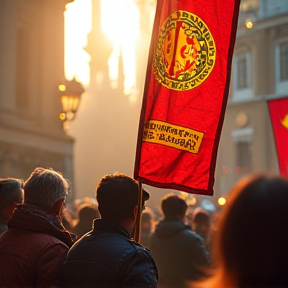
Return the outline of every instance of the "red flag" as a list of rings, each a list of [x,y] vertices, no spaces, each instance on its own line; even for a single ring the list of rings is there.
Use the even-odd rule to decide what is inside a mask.
[[[269,100],[268,103],[269,109],[271,122],[272,124],[275,141],[277,153],[278,155],[278,159],[280,174],[284,177],[288,178],[288,97],[284,98]]]
[[[139,126],[137,147],[134,171],[134,177],[143,183],[156,187],[174,189],[198,194],[213,195],[214,175],[218,145],[224,118],[228,95],[232,55],[234,46],[237,26],[240,0],[208,0],[202,1],[180,0],[158,0],[149,55],[145,87]]]

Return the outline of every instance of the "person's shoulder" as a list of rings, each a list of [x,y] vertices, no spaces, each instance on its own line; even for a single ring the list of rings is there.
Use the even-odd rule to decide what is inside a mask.
[[[141,244],[140,243],[135,241],[134,239],[130,238],[131,239],[127,239],[128,243],[134,247],[136,248],[134,249],[141,249],[139,250],[144,249],[146,248]]]
[[[132,254],[135,261],[138,257],[138,259],[141,259],[147,263],[150,263],[150,265],[153,265],[154,269],[156,269],[157,270],[154,258],[151,251],[146,247],[132,239],[129,239],[128,241],[133,248],[133,252],[129,255],[130,258]]]
[[[22,238],[23,243],[30,243],[34,248],[39,250],[39,253],[49,253],[53,251],[58,251],[59,255],[59,256],[63,254],[67,254],[67,253],[69,249],[68,245],[66,244],[60,239],[53,235],[51,235],[44,233],[38,233],[34,231],[30,234],[30,236],[28,239],[29,233],[30,232],[27,232],[26,237]]]
[[[191,228],[187,226],[185,230],[184,228],[181,232],[183,236],[188,238],[197,242],[199,241],[203,241],[202,240],[201,236],[200,236],[194,232]]]
[[[134,250],[141,253],[142,251],[145,254],[146,253],[150,255],[151,254],[152,254],[150,250],[149,249],[138,242],[137,242],[133,239],[127,239],[128,243],[134,248]]]

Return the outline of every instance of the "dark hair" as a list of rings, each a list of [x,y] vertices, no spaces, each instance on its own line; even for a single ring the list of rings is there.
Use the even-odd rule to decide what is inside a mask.
[[[141,222],[144,223],[150,223],[152,221],[152,217],[151,213],[147,212],[143,212],[141,216]]]
[[[120,223],[124,220],[129,218],[133,216],[133,211],[134,207],[138,205],[138,182],[132,178],[121,173],[106,174],[99,182],[96,188],[96,197],[99,205],[98,208],[101,215],[101,218],[110,220],[115,222]]]
[[[82,237],[85,233],[89,232],[92,228],[93,219],[100,218],[100,215],[98,209],[96,205],[91,203],[84,203],[78,207],[78,219],[74,225],[74,227],[72,230],[77,236],[78,238]]]
[[[52,209],[54,204],[59,200],[63,198],[65,199],[68,193],[70,186],[70,182],[62,176],[62,174],[53,170],[52,168],[46,168],[38,167],[32,172],[30,176],[26,181],[24,185],[24,203],[34,205],[48,210],[48,211]]]
[[[91,219],[100,218],[99,212],[95,205],[93,204],[85,203],[79,206],[79,210],[78,215],[79,221],[87,221],[87,219]]]
[[[175,194],[167,194],[162,198],[161,203],[161,208],[163,212],[165,220],[178,220],[185,215],[187,209],[187,205],[184,199],[183,199],[179,197]]]
[[[215,250],[217,254],[218,264],[223,274],[222,279],[233,279],[235,287],[288,287],[288,231],[287,227],[288,211],[288,182],[280,177],[270,177],[263,175],[257,175],[257,176],[245,178],[237,183],[230,196],[222,218],[221,218]]]
[[[10,178],[1,178],[0,181],[0,200],[1,206],[0,204],[0,209],[4,209],[10,205],[14,203],[21,203],[22,205],[23,199],[23,193],[22,188],[23,190],[23,183],[24,183],[22,179]]]
[[[196,208],[193,213],[192,216],[192,222],[196,223],[204,221],[210,221],[210,217],[208,212],[200,208],[201,209]]]

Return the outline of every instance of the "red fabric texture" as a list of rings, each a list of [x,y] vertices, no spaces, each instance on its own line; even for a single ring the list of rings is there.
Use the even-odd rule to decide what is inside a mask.
[[[280,174],[284,177],[288,178],[288,120],[288,97],[284,97],[286,98],[282,98],[270,100],[268,102],[269,109],[271,122],[272,124],[277,153],[278,157],[279,168]]]
[[[172,189],[198,194],[213,195],[214,176],[218,146],[228,97],[232,56],[235,40],[239,11],[239,0],[208,0],[204,1],[176,0],[158,0],[150,49],[142,107],[139,126],[138,138],[134,172],[134,177],[143,183],[156,187]]]

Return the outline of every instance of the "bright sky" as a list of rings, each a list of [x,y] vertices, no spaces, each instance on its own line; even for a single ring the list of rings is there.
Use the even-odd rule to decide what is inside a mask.
[[[101,2],[101,12],[103,16],[101,19],[101,28],[105,35],[107,35],[113,44],[113,50],[108,62],[109,68],[109,75],[113,89],[118,87],[119,58],[122,50],[124,72],[124,94],[129,95],[136,92],[136,57],[135,44],[140,35],[140,12],[134,0],[105,0]]]
[[[90,32],[91,28],[92,13],[91,12],[91,0],[77,0],[73,2],[66,5],[65,15],[65,75],[68,80],[70,80],[75,76],[77,80],[85,85],[89,84],[90,78],[90,68],[89,70],[90,55],[82,49],[87,45],[87,34]]]
[[[120,54],[122,51],[124,76],[124,94],[132,96],[132,98],[137,96],[136,69],[136,57],[135,44],[140,35],[140,12],[135,0],[101,0],[101,28],[103,32],[110,40],[113,46],[113,50],[108,61],[109,71],[109,76],[112,88],[117,88],[119,84],[118,82],[119,60]],[[75,0],[74,2],[67,4],[65,14],[65,77],[70,80],[75,76],[77,80],[81,82],[85,85],[89,84],[90,78],[90,68],[89,70],[90,55],[83,49],[87,44],[87,35],[91,29],[92,12],[91,11],[91,0]]]

